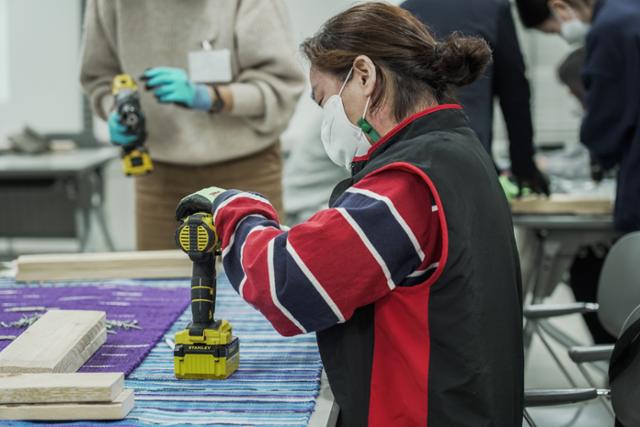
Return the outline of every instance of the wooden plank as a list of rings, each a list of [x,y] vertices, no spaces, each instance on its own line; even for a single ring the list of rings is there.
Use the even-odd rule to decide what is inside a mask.
[[[122,393],[111,403],[72,403],[30,404],[16,404],[0,405],[0,419],[9,420],[56,421],[104,420],[119,420],[125,418],[133,408],[134,404],[134,393],[132,389],[124,389]]]
[[[0,404],[52,403],[103,402],[113,402],[124,389],[124,373],[39,373],[37,374],[0,374]]]
[[[29,255],[19,256],[17,263],[16,281],[99,280],[133,278],[184,278],[191,277],[192,263],[184,252],[177,250],[168,250],[164,251],[149,251],[73,254]]]
[[[74,372],[78,370],[106,340],[106,313],[101,311],[65,310],[51,310],[46,313],[3,350],[0,354],[0,373]]]
[[[606,197],[590,197],[577,195],[563,194],[554,194],[548,198],[534,196],[511,200],[511,209],[513,214],[564,214],[587,215],[610,215],[613,211],[613,199]]]
[[[59,371],[54,371],[62,373],[69,372],[67,373],[75,372],[100,349],[101,346],[107,342],[107,332],[106,327],[99,331],[93,340],[85,347],[72,357],[71,356],[67,358],[67,363],[61,366]]]

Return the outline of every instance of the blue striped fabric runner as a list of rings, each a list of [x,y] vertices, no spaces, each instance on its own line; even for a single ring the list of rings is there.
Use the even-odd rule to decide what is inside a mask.
[[[67,425],[93,425],[136,426],[153,424],[172,425],[209,425],[222,427],[235,426],[306,426],[314,409],[319,390],[322,367],[314,335],[307,335],[289,338],[279,336],[261,314],[245,303],[233,290],[225,276],[218,277],[218,296],[216,306],[216,318],[229,319],[234,329],[234,334],[240,338],[240,368],[230,379],[222,381],[195,381],[175,380],[173,373],[173,355],[166,343],[160,341],[143,362],[126,380],[126,386],[135,389],[136,404],[134,409],[125,420],[107,423],[91,422],[62,424]],[[134,286],[189,286],[185,280],[149,281],[117,281],[118,285],[127,284]],[[190,310],[188,309],[165,335],[173,339],[175,332],[184,328],[190,320]],[[31,423],[2,421],[2,425],[12,426],[35,425]],[[14,282],[5,280],[5,286]],[[75,286],[72,282],[62,286]],[[4,284],[0,278],[0,288]]]

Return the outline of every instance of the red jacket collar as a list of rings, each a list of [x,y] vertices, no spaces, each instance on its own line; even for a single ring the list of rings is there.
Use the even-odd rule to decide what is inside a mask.
[[[462,110],[462,106],[458,104],[442,104],[434,107],[431,107],[415,114],[407,118],[397,125],[380,139],[379,141],[372,145],[366,154],[359,156],[353,158],[352,163],[360,162],[369,160],[370,156],[379,148],[386,143],[401,130],[417,119],[438,111],[450,109]]]

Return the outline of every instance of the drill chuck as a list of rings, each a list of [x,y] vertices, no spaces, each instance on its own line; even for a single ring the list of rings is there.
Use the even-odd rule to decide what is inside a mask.
[[[139,93],[128,88],[128,90],[123,90],[116,94],[115,103],[116,101],[116,110],[120,118],[121,123],[126,127],[129,134],[137,136],[136,143],[131,145],[138,146],[142,146],[146,139],[145,123],[140,104]]]

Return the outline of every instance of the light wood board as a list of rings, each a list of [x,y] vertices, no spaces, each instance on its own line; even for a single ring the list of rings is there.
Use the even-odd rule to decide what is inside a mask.
[[[549,198],[534,196],[511,200],[511,209],[513,214],[564,214],[587,215],[610,215],[613,211],[613,199],[605,197],[590,197],[577,195],[563,194],[554,194]]]
[[[0,419],[11,420],[55,421],[92,420],[117,420],[125,418],[132,409],[134,405],[134,393],[132,389],[125,389],[112,403],[69,403],[59,404],[55,403],[45,404],[16,404],[0,405]]]
[[[106,340],[106,312],[98,311],[68,310],[51,310],[46,313],[3,350],[0,354],[0,373],[76,372]]]
[[[38,374],[0,374],[0,404],[21,403],[19,404],[48,403],[113,402],[124,389],[124,373],[40,373]]]
[[[95,280],[138,278],[184,278],[191,277],[192,269],[192,263],[184,252],[177,250],[158,251],[117,252],[103,253],[71,254],[27,255],[18,257],[16,281],[22,281]]]

